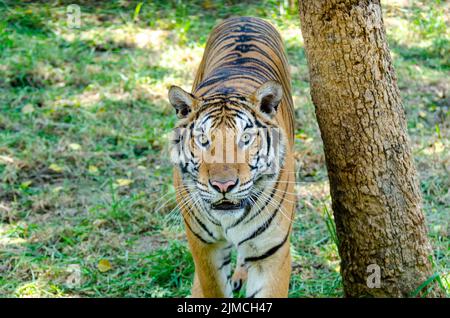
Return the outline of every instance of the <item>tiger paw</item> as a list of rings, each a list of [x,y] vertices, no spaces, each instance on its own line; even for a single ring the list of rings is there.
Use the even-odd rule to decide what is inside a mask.
[[[247,270],[244,265],[243,263],[242,265],[236,268],[231,280],[232,282],[232,287],[234,292],[236,292],[240,291],[240,290],[247,279]]]

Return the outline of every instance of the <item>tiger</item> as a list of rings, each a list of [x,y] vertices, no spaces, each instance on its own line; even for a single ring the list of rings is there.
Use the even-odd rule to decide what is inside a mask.
[[[213,28],[210,34],[190,93],[177,86],[171,86],[168,92],[168,98],[178,117],[170,142],[170,157],[174,167],[173,175],[176,197],[183,219],[189,248],[192,255],[195,267],[191,297],[231,297],[245,285],[245,296],[249,298],[287,297],[291,272],[290,238],[295,208],[295,174],[293,153],[294,139],[294,113],[289,66],[282,39],[275,27],[263,19],[252,17],[232,17],[224,20]],[[232,276],[232,251],[236,251],[236,268]]]

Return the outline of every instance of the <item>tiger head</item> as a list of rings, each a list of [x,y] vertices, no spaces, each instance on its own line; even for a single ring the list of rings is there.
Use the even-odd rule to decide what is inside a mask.
[[[255,203],[255,199],[279,174],[284,162],[286,143],[286,137],[275,120],[275,116],[283,94],[282,86],[276,81],[268,81],[248,96],[233,93],[204,96],[195,96],[176,86],[172,86],[169,91],[169,99],[180,120],[175,128],[171,142],[171,160],[180,170],[183,181],[189,191],[199,195],[208,208],[216,212],[241,210]]]

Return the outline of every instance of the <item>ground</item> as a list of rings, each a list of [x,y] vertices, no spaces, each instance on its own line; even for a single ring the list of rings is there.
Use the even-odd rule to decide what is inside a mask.
[[[308,75],[297,13],[284,1],[196,1],[148,1],[142,4],[131,1],[80,2],[81,15],[79,29],[71,16],[67,17],[69,0],[47,5],[45,1],[18,5],[13,1],[0,1],[0,150],[0,297],[183,297],[188,296],[193,274],[193,262],[188,250],[179,212],[176,207],[167,147],[167,136],[177,119],[167,100],[167,88],[174,83],[189,91],[210,30],[221,19],[235,15],[252,15],[268,19],[279,29],[283,37],[291,66],[296,117],[296,154],[298,170],[298,203],[292,239],[293,271],[289,297],[342,297],[343,293],[323,150],[309,91]],[[450,150],[448,79],[450,70],[449,57],[448,4],[440,1],[397,1],[382,1],[384,18],[408,122],[408,128],[423,195],[423,206],[434,251],[435,273],[429,280],[438,280],[443,288],[449,290]]]

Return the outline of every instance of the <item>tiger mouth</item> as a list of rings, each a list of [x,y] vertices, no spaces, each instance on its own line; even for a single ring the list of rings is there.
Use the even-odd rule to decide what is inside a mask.
[[[244,208],[246,205],[246,200],[241,200],[237,202],[235,202],[228,200],[225,199],[212,204],[211,203],[211,207],[216,210],[235,210]]]

